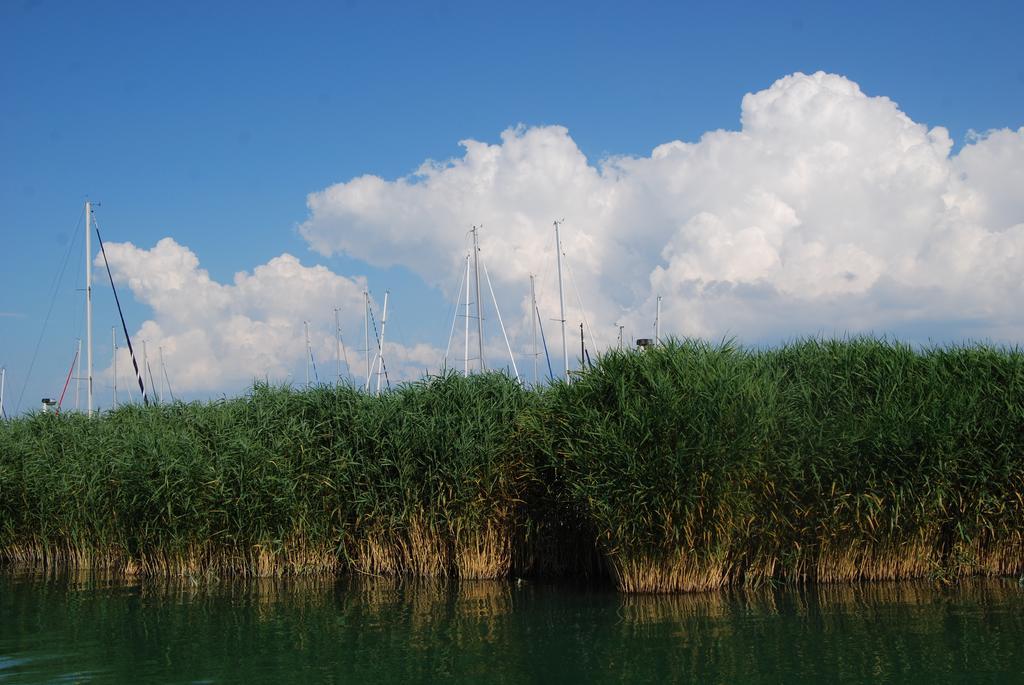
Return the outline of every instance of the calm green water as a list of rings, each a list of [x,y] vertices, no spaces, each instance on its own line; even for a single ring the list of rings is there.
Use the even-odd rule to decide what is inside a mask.
[[[353,581],[231,582],[210,586],[72,578],[45,579],[8,573],[0,576],[0,682],[396,682],[446,680],[470,682],[854,682],[1024,682],[1024,590],[1014,582],[985,582],[942,591],[916,584],[884,584],[721,594],[625,597],[609,589],[568,585],[489,583],[438,584]]]

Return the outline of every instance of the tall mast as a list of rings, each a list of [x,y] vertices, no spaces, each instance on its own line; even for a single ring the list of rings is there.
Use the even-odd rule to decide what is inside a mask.
[[[383,350],[384,340],[387,318],[387,312],[389,296],[389,290],[386,290],[385,293],[383,306],[381,330],[379,344],[379,363],[377,376],[376,393],[379,394],[381,390],[381,381],[384,371],[384,361]]]
[[[661,308],[662,296],[658,295],[656,301],[656,309],[655,332],[655,337],[654,344],[659,346],[660,342],[660,314]]]
[[[483,371],[485,367],[483,351],[483,342],[482,323],[483,319],[482,306],[482,301],[479,275],[479,259],[478,226],[472,227],[473,241],[473,260],[476,295],[477,322],[478,336],[478,350],[480,370]]]
[[[86,327],[87,349],[87,413],[91,418],[93,411],[93,376],[92,355],[93,351],[92,336],[92,311],[91,288],[91,203],[88,199],[85,203],[85,263],[86,285]]]
[[[368,390],[370,379],[371,370],[369,340],[368,334],[369,326],[369,302],[368,291],[364,289],[364,331],[365,343],[366,365],[366,387]]]
[[[530,276],[531,298],[531,315],[533,339],[533,357],[534,385],[538,385],[538,359],[539,353],[538,349],[537,328],[537,308],[535,290],[535,277],[532,273]]]
[[[6,368],[3,366],[0,370],[0,419],[3,419],[4,415],[4,409],[3,405],[4,393],[5,380]]]
[[[342,378],[341,367],[341,340],[339,316],[339,308],[334,309],[336,329],[336,346],[337,368],[337,379],[340,384]]]
[[[569,381],[569,374],[568,357],[566,335],[566,321],[564,307],[564,296],[562,278],[561,256],[562,254],[559,231],[560,221],[554,221],[556,244],[557,267],[559,292],[561,333],[565,379]]]
[[[468,377],[469,361],[469,307],[470,295],[469,272],[469,255],[466,256],[466,285],[465,320],[465,336],[464,359],[464,375]]]
[[[305,340],[306,346],[305,381],[305,385],[307,389],[309,388],[310,378],[310,366],[311,352],[308,321],[304,321]]]
[[[113,383],[112,408],[116,410],[118,401],[117,396],[117,355],[116,334],[116,328],[112,326],[112,348],[113,352],[112,357]]]

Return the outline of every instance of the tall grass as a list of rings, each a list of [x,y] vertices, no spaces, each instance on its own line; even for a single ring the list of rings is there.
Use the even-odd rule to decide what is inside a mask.
[[[847,341],[807,341],[763,352],[697,342],[671,343],[643,354],[612,352],[574,385],[558,385],[547,398],[568,498],[586,511],[619,586],[630,591],[697,590],[778,579],[828,581],[1015,574],[1024,570],[1024,355],[1018,350],[971,347],[917,350],[887,341],[862,339]]]
[[[258,384],[247,397],[214,403],[122,408],[93,421],[77,415],[35,415],[0,424],[0,561],[156,575],[269,575],[349,572],[368,575],[482,578],[535,575],[608,573],[625,592],[696,590],[777,580],[792,582],[1020,574],[1024,569],[1024,355],[1018,350],[979,346],[917,349],[886,341],[858,339],[845,341],[806,341],[764,351],[684,340],[643,352],[611,351],[573,382],[527,391],[502,374],[436,376],[375,397],[349,387],[322,387],[301,391]]]
[[[10,560],[30,560],[52,565],[107,565],[148,574],[269,574],[350,571],[378,575],[412,574],[428,576],[497,577],[510,573],[511,543],[529,473],[524,455],[515,449],[515,419],[529,398],[513,380],[498,374],[465,378],[453,375],[430,379],[375,397],[348,387],[322,387],[302,392],[258,384],[249,397],[210,404],[178,404],[152,408],[124,407],[96,421],[77,416],[38,415],[7,423],[0,431],[0,556]]]

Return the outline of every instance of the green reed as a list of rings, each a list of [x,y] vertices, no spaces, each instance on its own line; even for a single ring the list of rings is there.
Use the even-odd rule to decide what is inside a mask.
[[[509,574],[512,536],[525,486],[525,462],[514,446],[515,419],[529,397],[512,379],[496,374],[465,378],[445,374],[376,397],[346,386],[296,390],[257,385],[248,397],[207,404],[178,404],[145,408],[126,406],[93,421],[77,415],[37,415],[7,423],[0,430],[0,554],[8,559],[40,561],[56,565],[112,565],[131,572],[179,574],[223,573],[265,575],[346,570],[376,574],[460,575],[467,577],[496,577]]]
[[[1024,481],[1024,353],[980,346],[916,351],[902,344],[857,338],[849,341],[806,341],[763,352],[697,342],[672,343],[641,354],[611,352],[576,383],[552,388],[549,404],[567,496],[585,510],[619,585],[627,590],[648,591],[702,589],[774,579],[830,581],[922,577],[944,580],[967,574],[1017,574],[1024,569]]]
[[[805,341],[765,350],[678,340],[644,352],[610,351],[572,382],[528,391],[503,374],[435,376],[377,396],[344,385],[299,390],[258,384],[247,397],[217,402],[121,408],[97,419],[39,414],[0,423],[0,561],[160,575],[266,575],[328,573],[483,578],[528,574],[610,574],[625,591],[678,591],[765,583],[922,577],[945,581],[973,574],[1006,575],[1024,572],[1024,355],[1019,350],[981,346],[917,349],[887,341],[858,339],[843,341]]]

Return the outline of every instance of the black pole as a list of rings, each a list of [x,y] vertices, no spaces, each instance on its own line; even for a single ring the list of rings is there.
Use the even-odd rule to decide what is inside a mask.
[[[142,377],[139,371],[139,367],[135,357],[130,337],[123,314],[116,288],[114,284],[106,255],[104,245],[98,228],[97,226],[96,231],[108,276],[114,295],[116,304],[119,314],[125,336],[140,390],[145,406],[149,404]]]

